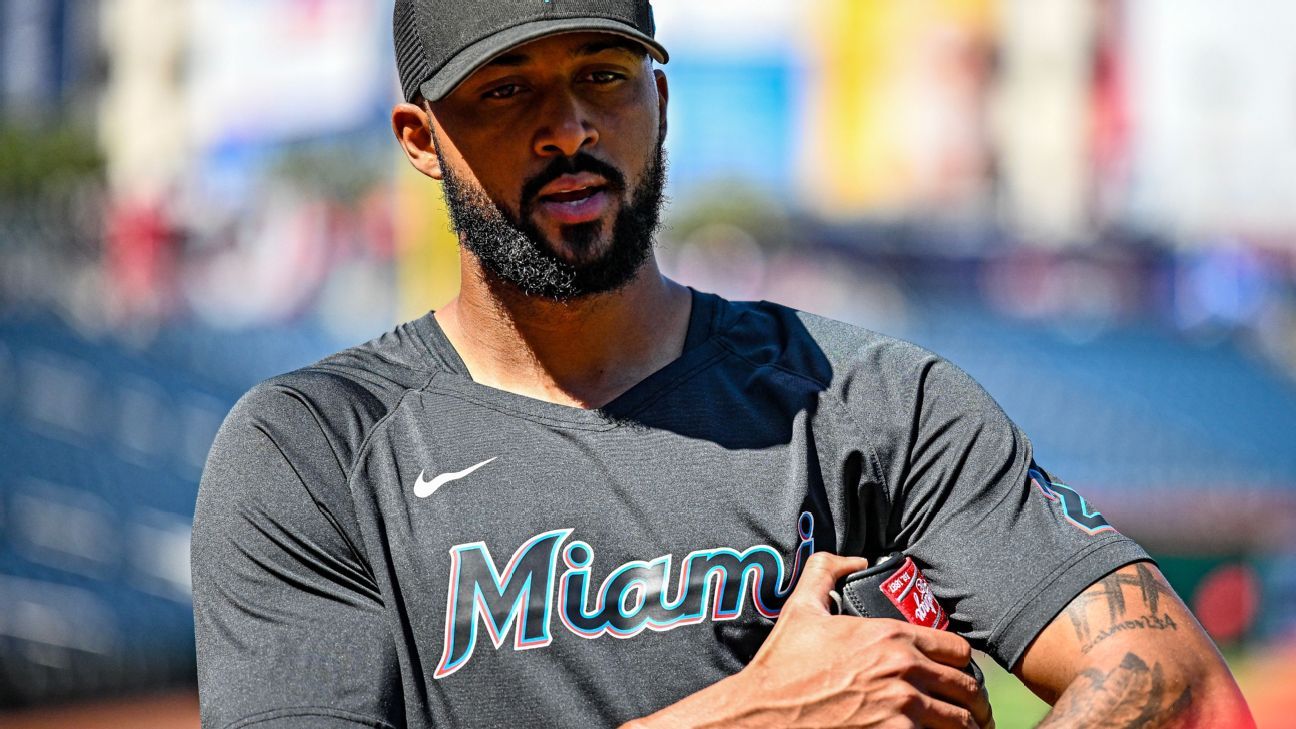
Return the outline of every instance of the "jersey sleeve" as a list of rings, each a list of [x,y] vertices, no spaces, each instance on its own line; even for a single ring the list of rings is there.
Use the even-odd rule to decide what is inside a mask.
[[[384,628],[382,598],[359,547],[358,530],[343,504],[348,503],[344,470],[312,412],[285,389],[263,384],[240,400],[219,431],[202,477],[195,516],[191,554],[200,702],[203,727],[214,729],[241,727],[394,727],[405,723],[399,669],[392,635]]]
[[[950,612],[952,628],[1005,667],[1012,667],[1037,635],[1084,589],[1114,569],[1149,557],[1141,547],[1112,528],[1094,507],[1035,463],[1031,443],[979,384],[949,361],[926,353],[915,361],[881,363],[893,377],[879,415],[890,421],[877,451],[887,503],[883,510],[886,548],[904,551],[922,565],[936,595]]]

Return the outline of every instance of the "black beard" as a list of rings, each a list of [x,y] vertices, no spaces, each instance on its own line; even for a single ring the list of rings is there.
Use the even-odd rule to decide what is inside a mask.
[[[609,183],[606,193],[623,200],[626,185],[624,177],[617,169],[585,153],[555,159],[546,169],[523,184],[521,219],[517,221],[488,197],[484,190],[457,177],[446,163],[438,139],[435,144],[443,175],[443,189],[452,222],[465,247],[478,257],[488,274],[528,295],[561,302],[618,290],[633,280],[652,250],[663,204],[666,162],[662,138],[628,204],[620,208],[614,221],[610,248],[602,255],[594,258],[592,252],[603,231],[602,221],[562,227],[563,242],[576,254],[576,262],[568,262],[552,251],[529,215],[539,190],[561,175],[585,171],[603,176]]]

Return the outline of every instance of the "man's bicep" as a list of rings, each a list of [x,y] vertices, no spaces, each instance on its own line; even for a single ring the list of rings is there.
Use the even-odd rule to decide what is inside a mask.
[[[1041,698],[1056,706],[1043,725],[1086,725],[1116,717],[1138,718],[1140,726],[1205,726],[1206,717],[1229,716],[1228,726],[1247,725],[1236,712],[1240,695],[1220,655],[1190,612],[1153,564],[1139,561],[1110,573],[1079,594],[1033,641],[1012,671]]]
[[[314,456],[309,433],[282,446],[268,436],[275,414],[243,403],[232,413],[217,438],[204,473],[195,518],[192,559],[200,699],[204,725],[219,727],[254,717],[286,726],[311,725],[312,721],[350,722],[378,726],[404,716],[398,665],[391,633],[384,626],[381,596],[351,542],[315,501],[299,476],[294,461]]]

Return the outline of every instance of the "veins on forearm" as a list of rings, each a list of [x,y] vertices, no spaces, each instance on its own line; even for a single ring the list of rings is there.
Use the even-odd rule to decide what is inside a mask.
[[[1127,652],[1119,665],[1104,673],[1097,669],[1085,670],[1064,694],[1039,727],[1045,729],[1050,727],[1079,726],[1107,729],[1133,729],[1187,726],[1192,702],[1192,687],[1185,687],[1176,695],[1169,689],[1160,663],[1154,662],[1151,667],[1135,653]]]
[[[1135,564],[1137,575],[1112,573],[1073,601],[1066,611],[1081,647],[1081,652],[1087,654],[1099,643],[1120,632],[1136,630],[1178,630],[1178,626],[1169,613],[1160,611],[1163,596],[1173,598],[1172,592],[1146,564]],[[1097,602],[1104,602],[1107,609],[1107,623],[1103,626],[1101,619],[1091,620],[1091,606]],[[1127,587],[1138,588],[1136,597],[1128,600],[1125,591]]]

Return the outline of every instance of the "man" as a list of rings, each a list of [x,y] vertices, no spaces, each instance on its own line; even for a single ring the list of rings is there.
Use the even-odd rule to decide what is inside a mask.
[[[394,23],[405,100],[392,111],[393,128],[410,163],[443,186],[462,245],[462,290],[448,306],[372,341],[256,387],[230,413],[208,460],[195,517],[193,559],[201,702],[206,727],[641,726],[990,726],[990,706],[962,669],[975,645],[1056,706],[1047,722],[1070,726],[1243,726],[1251,722],[1236,685],[1214,647],[1141,549],[1033,462],[1030,443],[976,384],[950,364],[912,345],[772,304],[737,304],[686,288],[661,276],[652,252],[663,183],[668,86],[647,0],[398,0]],[[828,594],[837,580],[890,551],[903,551],[920,564],[954,631],[830,614]]]

